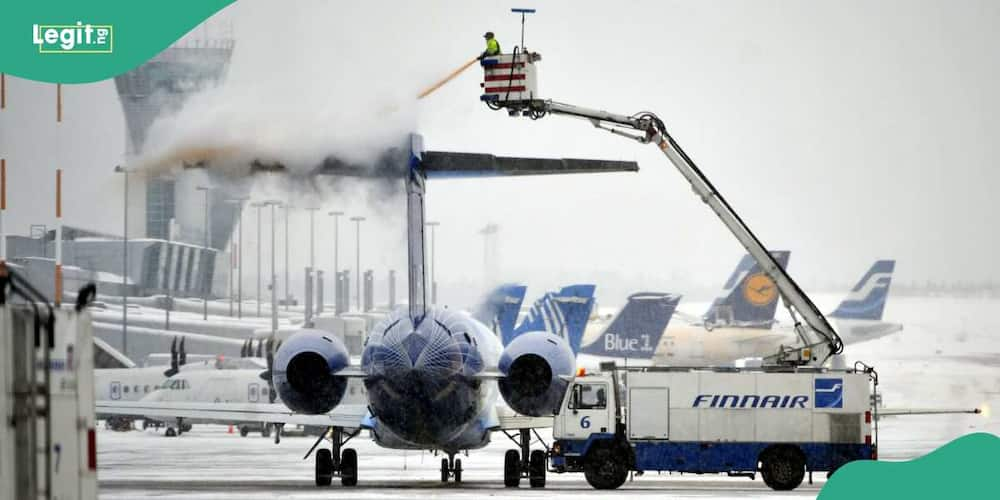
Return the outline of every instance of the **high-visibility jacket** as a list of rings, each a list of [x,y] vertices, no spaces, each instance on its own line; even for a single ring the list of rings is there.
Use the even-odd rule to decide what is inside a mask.
[[[491,38],[486,40],[486,50],[483,54],[490,56],[500,54],[501,50],[498,42],[495,38]]]

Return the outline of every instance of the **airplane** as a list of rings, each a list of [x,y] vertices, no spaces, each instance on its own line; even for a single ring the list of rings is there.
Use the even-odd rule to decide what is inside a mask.
[[[94,382],[95,400],[116,401],[140,401],[167,385],[173,376],[179,373],[189,373],[197,371],[234,370],[241,369],[255,369],[257,373],[266,368],[265,362],[259,358],[228,358],[221,356],[200,359],[189,362],[185,347],[186,337],[180,337],[180,343],[175,336],[171,345],[169,366],[165,369],[161,366],[98,369],[94,370]],[[105,419],[109,427],[118,430],[126,430],[131,428],[133,418],[98,412],[98,417]]]
[[[705,352],[721,352],[725,361],[734,352],[757,352],[759,339],[770,338],[778,297],[777,289],[750,256],[745,255],[725,282],[721,292],[702,317],[693,317],[676,311],[682,296],[676,294],[655,292],[642,292],[631,295],[626,304],[612,319],[596,318],[589,323],[584,337],[590,342],[581,350],[583,366],[593,367],[604,361],[625,359],[636,366],[655,364],[702,366],[706,364],[728,363],[711,356],[706,359]],[[789,251],[772,251],[779,265],[786,266],[790,255]],[[684,321],[671,321],[673,315]]]
[[[653,292],[640,292],[629,295],[626,305],[608,321],[597,320],[589,323],[584,337],[593,339],[588,345],[583,346],[578,357],[578,365],[590,369],[597,368],[601,362],[624,359],[631,361],[633,365],[643,365],[651,362],[663,334],[667,329],[676,308],[681,299],[681,295]]]
[[[511,283],[500,285],[490,293],[486,297],[472,314],[475,319],[487,326],[497,335],[501,337],[501,342],[505,344],[511,341],[518,317],[526,292],[526,286]]]
[[[548,292],[534,302],[517,327],[504,331],[505,345],[521,334],[537,331],[547,331],[567,341],[574,355],[579,352],[582,340],[594,303],[595,284],[577,284],[564,287],[556,292]]]
[[[904,328],[901,324],[881,321],[886,304],[895,264],[895,260],[877,260],[852,289],[847,296],[828,317],[833,318],[837,326],[837,330],[845,344],[855,344],[886,336],[900,331]]]
[[[371,177],[397,175],[406,181],[409,303],[387,315],[368,335],[363,348],[360,366],[354,366],[342,341],[323,330],[302,329],[280,344],[273,361],[273,382],[283,403],[245,410],[226,404],[178,404],[157,402],[98,402],[98,410],[126,414],[165,414],[187,418],[217,418],[220,414],[231,420],[329,426],[330,448],[315,446],[315,484],[325,487],[338,475],[345,486],[357,485],[357,451],[343,446],[362,429],[368,429],[376,443],[386,448],[437,450],[448,456],[441,461],[441,480],[461,482],[462,464],[455,454],[487,446],[494,432],[517,432],[519,437],[508,435],[519,447],[506,452],[504,462],[505,486],[515,486],[526,476],[533,487],[545,485],[545,450],[530,448],[532,430],[552,426],[552,416],[575,372],[575,357],[568,341],[547,331],[522,332],[504,345],[487,325],[464,313],[428,305],[425,274],[424,207],[425,181],[436,178],[638,171],[636,162],[567,159],[507,158],[484,154],[424,151],[420,137],[412,134],[406,146],[385,152],[373,165],[357,165],[339,158],[328,158],[312,172]],[[349,379],[363,380],[368,405],[343,403]]]
[[[754,277],[756,273],[752,270],[744,274],[738,285],[731,288],[732,276],[726,287],[732,291],[725,300],[716,299],[700,325],[697,321],[682,327],[672,327],[665,333],[661,349],[654,358],[654,363],[678,366],[696,366],[729,365],[745,360],[752,361],[785,345],[794,345],[800,342],[791,326],[772,327],[775,302],[771,304],[771,319],[750,310],[748,304],[762,303],[755,291],[765,289],[766,283]],[[842,339],[847,346],[902,331],[902,325],[881,321],[895,261],[881,260],[875,263],[830,316],[835,319]],[[723,324],[732,326],[718,327],[721,316]],[[835,358],[832,362],[839,363],[843,359]],[[735,316],[728,316],[731,309]]]

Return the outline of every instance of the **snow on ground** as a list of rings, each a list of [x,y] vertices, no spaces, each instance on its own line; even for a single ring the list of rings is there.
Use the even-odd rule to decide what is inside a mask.
[[[458,498],[485,497],[512,498],[567,497],[581,495],[620,497],[651,496],[733,498],[814,498],[826,477],[817,473],[814,485],[805,484],[793,492],[772,492],[758,480],[711,475],[645,474],[612,493],[591,490],[580,474],[550,475],[546,490],[531,490],[524,481],[520,490],[505,489],[502,485],[503,452],[513,445],[501,434],[495,435],[493,443],[462,458],[465,471],[462,485],[439,483],[439,458],[429,453],[383,450],[364,437],[351,443],[359,452],[359,487],[347,490],[337,485],[320,489],[313,485],[313,460],[301,460],[315,439],[308,437],[285,437],[279,445],[256,434],[242,439],[238,433],[228,435],[226,426],[196,426],[193,432],[174,439],[152,431],[121,433],[101,430],[98,437],[101,499],[155,498],[159,499],[356,498],[393,498],[417,496]],[[1000,421],[991,412],[1000,405],[1000,300],[944,298],[895,298],[890,298],[885,320],[903,322],[905,329],[896,335],[848,347],[847,358],[864,360],[878,369],[885,407],[988,407],[990,415],[907,416],[880,420],[880,459],[900,460],[918,457],[965,433],[982,432],[1000,433]],[[825,311],[837,301],[819,299]]]

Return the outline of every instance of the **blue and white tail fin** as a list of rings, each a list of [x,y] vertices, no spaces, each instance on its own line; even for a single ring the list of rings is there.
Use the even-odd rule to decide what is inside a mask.
[[[895,260],[878,260],[872,266],[830,316],[837,318],[848,319],[871,320],[876,321],[881,320],[888,295],[895,264]]]
[[[586,354],[607,357],[641,359],[651,359],[681,298],[680,295],[650,292],[640,292],[630,296],[627,303],[593,343],[583,347],[580,352]]]
[[[566,339],[575,354],[579,351],[581,341],[595,301],[594,297],[595,285],[589,284],[577,284],[564,287],[559,292],[548,292],[534,303],[525,318],[515,330],[511,339],[523,333],[534,331],[546,331]],[[510,341],[505,339],[504,346]]]
[[[780,295],[776,285],[763,271],[753,258],[748,253],[740,261],[737,267],[727,280],[721,293],[713,302],[703,317],[704,325],[708,328],[723,326],[743,328],[758,328],[769,329],[773,324],[778,301]],[[790,251],[772,251],[771,254],[782,268],[786,268],[790,255]]]
[[[473,315],[478,320],[492,329],[502,340],[505,346],[512,337],[526,291],[526,286],[515,284],[504,284],[493,290],[485,299]]]

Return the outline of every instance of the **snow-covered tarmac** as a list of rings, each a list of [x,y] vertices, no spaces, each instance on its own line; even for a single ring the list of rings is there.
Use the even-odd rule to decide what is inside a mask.
[[[503,435],[494,435],[494,443],[463,458],[464,483],[439,483],[439,458],[429,453],[383,450],[364,437],[350,443],[359,452],[359,485],[348,490],[335,482],[331,488],[316,488],[313,484],[313,460],[301,460],[315,439],[308,437],[284,437],[279,445],[256,434],[242,439],[238,433],[228,435],[226,426],[195,426],[193,431],[178,438],[166,438],[152,430],[121,433],[102,430],[98,434],[100,492],[103,499],[155,498],[159,499],[358,498],[436,497],[465,498],[497,497],[507,498],[591,495],[605,498],[647,496],[735,498],[814,498],[826,477],[817,473],[814,485],[805,484],[793,492],[772,493],[761,481],[715,475],[645,474],[613,492],[591,490],[581,475],[549,475],[549,485],[543,490],[531,490],[524,481],[518,490],[505,489],[502,484],[503,451],[513,446]],[[1000,401],[1000,300],[940,298],[891,298],[885,319],[904,323],[906,330],[896,335],[847,348],[849,359],[862,359],[878,368],[885,407],[987,407],[987,415],[912,416],[881,419],[880,425],[880,459],[903,460],[920,456],[965,433],[982,432],[1000,433],[1000,420],[990,414]]]

